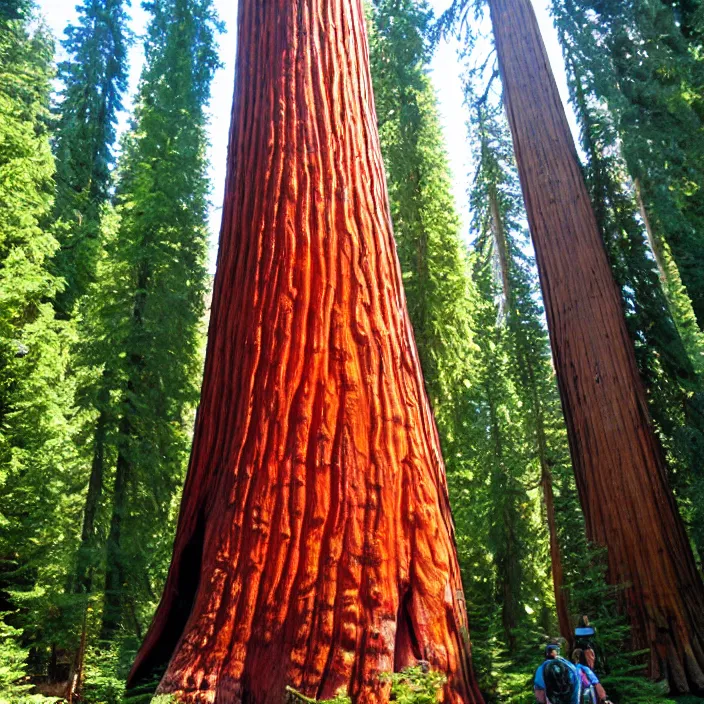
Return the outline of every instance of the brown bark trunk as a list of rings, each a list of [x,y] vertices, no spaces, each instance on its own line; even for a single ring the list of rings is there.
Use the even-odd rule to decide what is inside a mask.
[[[239,5],[238,61],[223,222],[203,388],[171,568],[162,601],[132,670],[131,684],[168,661],[159,689],[191,702],[281,704],[287,684],[308,696],[330,697],[342,686],[361,703],[385,702],[389,685],[379,680],[380,672],[403,668],[421,657],[450,677],[444,700],[452,703],[481,701],[470,667],[460,579],[439,442],[425,392],[404,298],[391,228],[372,98],[362,0],[242,0]]]
[[[125,578],[122,550],[122,522],[127,510],[128,490],[132,467],[122,446],[116,460],[115,481],[112,499],[112,511],[109,532],[106,547],[106,564],[103,611],[101,626],[101,640],[110,640],[118,629],[122,620],[124,604],[123,593]],[[120,441],[125,444],[131,433],[130,419],[124,415],[119,424]]]
[[[548,445],[546,439],[545,420],[541,401],[538,396],[533,368],[529,360],[522,360],[527,366],[535,416],[536,440],[541,471],[541,483],[547,519],[551,560],[551,569],[555,601],[559,630],[561,635],[571,647],[574,640],[565,588],[562,554],[558,536],[555,510],[552,472],[548,458],[549,454]]]
[[[573,644],[573,633],[570,621],[566,595],[564,589],[564,572],[560,547],[557,534],[552,474],[543,455],[540,459],[541,467],[541,482],[548,523],[552,578],[560,634],[569,644]]]
[[[654,435],[623,314],[560,99],[529,0],[489,0],[507,109],[527,212],[537,258],[557,375],[566,419],[574,468],[590,539],[608,548],[610,582],[625,586],[623,603],[631,622],[634,646],[651,649],[650,673],[655,677],[667,675],[674,690],[704,689],[704,591],[684,528],[667,483],[662,453]]]

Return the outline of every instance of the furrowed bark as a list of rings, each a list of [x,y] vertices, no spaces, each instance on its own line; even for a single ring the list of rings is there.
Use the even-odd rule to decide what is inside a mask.
[[[561,102],[529,0],[489,0],[506,105],[527,212],[537,258],[554,359],[567,426],[575,474],[590,539],[608,548],[608,577],[612,584],[625,585],[622,602],[630,620],[635,648],[651,648],[650,673],[655,678],[667,676],[674,691],[704,690],[704,589],[667,480],[662,452],[654,434],[616,286],[613,280]]]
[[[406,309],[391,228],[372,97],[362,0],[242,0],[239,5],[238,59],[224,210],[203,387],[172,563],[163,598],[129,678],[131,685],[168,662],[159,690],[189,702],[281,704],[287,684],[309,697],[328,698],[342,686],[360,703],[385,702],[389,687],[378,675],[425,659],[449,676],[445,702],[481,702],[470,666],[463,602],[443,465]]]

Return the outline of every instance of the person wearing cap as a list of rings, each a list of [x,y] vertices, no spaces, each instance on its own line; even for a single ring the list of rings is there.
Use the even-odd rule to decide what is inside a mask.
[[[548,644],[545,649],[545,660],[537,669],[534,678],[534,693],[537,701],[541,704],[557,704],[551,701],[547,689],[545,678],[545,670],[549,663],[556,661],[563,665],[567,671],[571,685],[570,704],[579,704],[581,688],[581,680],[577,668],[567,660],[560,656],[560,649],[558,645],[554,644]]]

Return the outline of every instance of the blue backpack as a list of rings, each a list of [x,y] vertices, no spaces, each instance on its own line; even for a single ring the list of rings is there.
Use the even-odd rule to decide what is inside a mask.
[[[565,662],[559,659],[553,659],[546,662],[543,669],[543,676],[545,684],[545,689],[547,697],[552,704],[573,704],[577,699],[577,692],[578,684],[573,672]]]

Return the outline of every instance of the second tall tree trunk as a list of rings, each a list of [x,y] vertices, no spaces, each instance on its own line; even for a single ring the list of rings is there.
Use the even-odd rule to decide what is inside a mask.
[[[704,591],[684,528],[667,482],[663,456],[655,436],[621,306],[556,85],[551,72],[530,0],[489,0],[507,110],[524,198],[536,253],[558,381],[567,424],[573,463],[590,539],[608,548],[609,581],[624,586],[623,605],[630,619],[635,648],[651,648],[650,673],[655,677],[667,676],[675,691],[704,690]]]

